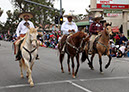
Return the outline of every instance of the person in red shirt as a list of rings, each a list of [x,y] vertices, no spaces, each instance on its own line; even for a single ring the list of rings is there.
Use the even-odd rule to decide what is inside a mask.
[[[120,40],[120,37],[117,33],[115,37],[113,37],[117,40],[116,41],[115,45],[121,45],[119,44]]]
[[[99,32],[101,32],[103,29],[103,27],[101,23],[100,24],[100,20],[104,18],[97,16],[96,15],[93,19],[94,22],[90,25],[89,31],[91,36],[90,39],[90,44],[89,48],[90,46],[89,51],[91,52],[93,48],[93,43],[95,39]]]

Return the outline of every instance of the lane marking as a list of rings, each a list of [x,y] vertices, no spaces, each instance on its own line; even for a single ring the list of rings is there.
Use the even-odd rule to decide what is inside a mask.
[[[69,83],[78,88],[82,89],[84,91],[89,92],[93,92],[89,90],[88,89],[81,86],[77,84],[72,82],[73,81],[69,81]]]
[[[77,85],[79,85],[72,82],[74,82],[83,81],[81,82],[85,81],[89,81],[102,80],[111,80],[118,79],[116,80],[121,79],[128,79],[129,77],[107,77],[105,78],[99,78],[85,79],[81,79],[69,80],[55,81],[47,82],[35,83],[35,87],[37,85],[38,86],[43,85],[54,84],[67,83],[74,83],[71,85],[75,85],[73,84]],[[0,86],[0,89],[13,88],[24,87],[31,86],[28,84],[18,84],[14,85],[2,86]]]
[[[86,79],[80,79],[80,81],[89,81],[102,80],[114,80],[118,79],[116,80],[121,79],[128,79],[129,77],[107,77],[105,78],[98,78]]]

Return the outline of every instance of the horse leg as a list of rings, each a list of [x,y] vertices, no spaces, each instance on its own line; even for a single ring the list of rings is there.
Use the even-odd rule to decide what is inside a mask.
[[[72,65],[72,77],[75,78],[74,69],[74,65],[75,67],[74,62],[74,57],[71,57]]]
[[[32,68],[34,64],[34,60],[33,62],[32,60],[30,68],[32,72]]]
[[[93,69],[93,67],[90,60],[88,56],[88,52],[87,51],[86,57],[88,61],[88,64],[91,69]]]
[[[24,78],[22,68],[22,63],[20,59],[19,64],[21,72],[21,78]]]
[[[101,59],[102,55],[99,53],[98,52],[99,57],[99,61],[100,67],[100,73],[103,74],[102,65],[102,57]]]
[[[107,56],[109,57],[109,61],[106,65],[105,68],[107,69],[109,66],[111,62],[112,56],[111,58],[110,53],[108,53]]]
[[[30,84],[30,86],[34,86],[34,85],[31,73],[32,72],[30,68],[29,63],[28,61],[25,61],[27,67],[28,77],[28,81]]]
[[[62,63],[64,58],[64,54],[61,54],[61,52],[59,57],[60,59],[61,69],[62,73],[64,73],[63,64]]]
[[[93,59],[95,55],[94,52],[91,57],[91,61],[90,66],[92,67],[89,67],[93,70],[94,70],[93,63]]]
[[[79,61],[79,54],[77,54],[76,58],[77,64],[77,68],[75,74],[76,77],[80,64]]]
[[[69,74],[71,74],[70,69],[70,64],[69,66],[70,60],[70,55],[68,55],[67,62],[68,66],[68,70]]]
[[[34,63],[33,60],[30,67],[30,68],[32,72],[32,68]],[[26,76],[28,79],[29,73],[28,72],[30,71],[27,71]]]

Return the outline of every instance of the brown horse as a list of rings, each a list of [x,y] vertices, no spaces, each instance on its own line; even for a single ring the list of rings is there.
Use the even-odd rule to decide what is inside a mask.
[[[87,34],[83,32],[79,31],[81,32],[78,32],[70,36],[68,36],[67,40],[66,38],[65,48],[65,52],[66,52],[68,56],[67,60],[68,68],[69,75],[70,73],[70,67],[69,62],[70,64],[70,59],[71,57],[72,65],[72,77],[75,78],[75,76],[76,76],[80,65],[79,60],[79,53],[83,51],[84,49],[85,44],[89,39],[89,37],[87,37]],[[58,49],[60,53],[59,60],[60,58],[61,70],[63,74],[64,72],[63,65],[62,64],[64,57],[65,53],[61,53],[61,50],[59,49],[61,45],[58,45]],[[77,63],[77,68],[75,73],[74,71],[74,65],[75,67],[74,62],[74,57],[76,57]],[[64,38],[62,38],[61,40],[62,42]]]
[[[104,32],[103,30],[99,38],[97,38],[99,39],[95,41],[93,46],[93,50],[91,56],[90,68],[93,70],[94,69],[93,64],[92,62],[95,54],[97,53],[99,57],[100,71],[100,73],[103,73],[102,66],[102,58],[101,60],[102,55],[107,55],[109,57],[109,61],[106,65],[105,68],[107,69],[109,67],[112,57],[111,59],[109,48],[110,47],[109,44],[110,35],[112,35],[111,24],[107,24],[104,30]],[[82,58],[81,59],[83,63],[86,59],[86,58],[89,59],[88,56],[88,43],[86,49],[85,47],[85,52],[82,53]]]

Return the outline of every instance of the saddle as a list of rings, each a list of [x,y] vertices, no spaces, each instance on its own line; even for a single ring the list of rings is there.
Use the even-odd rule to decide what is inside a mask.
[[[103,34],[99,35],[98,35],[93,43],[93,50],[95,50],[96,54],[98,52],[96,46],[97,43],[101,44],[102,46],[107,47],[103,44],[99,42],[98,41],[102,35]],[[106,55],[107,51],[107,48],[106,48],[105,53],[104,51],[103,55]]]
[[[96,45],[98,41],[101,36],[102,35],[98,35],[95,39],[93,43],[93,51],[94,49],[97,53]]]
[[[71,34],[67,34],[69,35],[63,35],[63,36],[58,45],[59,52],[60,51],[63,55],[66,51],[66,47],[65,43],[66,45],[66,40],[71,36],[73,35]]]
[[[21,50],[20,49],[21,45],[24,40],[25,39],[22,39],[19,44],[18,47],[18,51],[16,57],[17,60],[20,60],[22,57]]]

